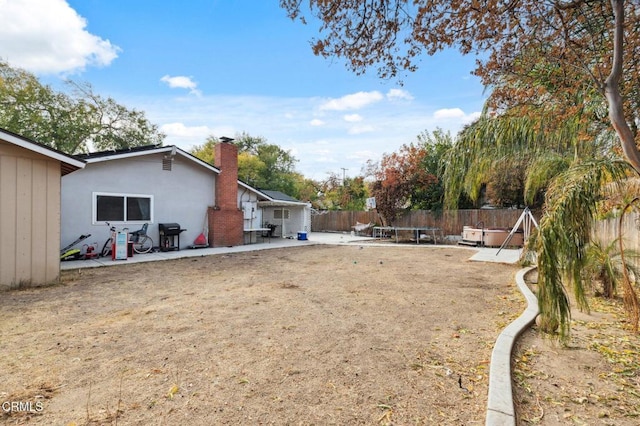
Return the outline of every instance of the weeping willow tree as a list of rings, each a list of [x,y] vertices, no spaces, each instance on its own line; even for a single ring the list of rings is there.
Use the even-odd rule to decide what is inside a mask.
[[[633,169],[614,152],[615,135],[591,124],[587,125],[580,117],[554,124],[537,118],[507,114],[492,116],[485,112],[480,119],[465,129],[447,154],[444,164],[445,206],[455,210],[457,201],[463,193],[475,200],[479,197],[481,187],[491,175],[491,171],[501,166],[523,167],[525,176],[524,200],[531,204],[538,194],[544,194],[544,214],[529,249],[536,253],[539,275],[538,298],[540,311],[549,329],[559,328],[559,338],[566,339],[570,331],[570,300],[567,288],[571,290],[579,308],[588,311],[589,307],[585,295],[585,283],[581,274],[588,261],[587,250],[591,237],[592,225],[606,188],[624,181]]]
[[[483,185],[487,183],[496,168],[513,167],[524,167],[525,184],[524,199],[527,204],[532,204],[538,194],[546,189],[553,178],[576,163],[593,158],[602,157],[603,153],[609,152],[615,139],[612,133],[604,133],[597,129],[589,129],[582,118],[577,116],[572,119],[557,123],[540,117],[520,116],[514,112],[497,116],[492,115],[485,109],[480,118],[461,132],[452,148],[446,155],[442,163],[445,186],[445,208],[456,209],[458,200],[461,194],[467,194],[474,202],[478,200]],[[587,132],[591,133],[600,132],[598,137],[594,136],[590,143],[583,143]]]

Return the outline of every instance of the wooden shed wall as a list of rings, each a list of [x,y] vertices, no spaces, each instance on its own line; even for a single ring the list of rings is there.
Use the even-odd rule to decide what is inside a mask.
[[[60,268],[59,252],[60,236],[60,162],[0,140],[0,288],[48,284],[58,280]]]

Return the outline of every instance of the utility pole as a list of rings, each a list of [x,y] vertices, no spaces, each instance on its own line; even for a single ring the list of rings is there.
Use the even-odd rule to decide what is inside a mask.
[[[346,168],[341,168],[341,169],[343,172],[343,177],[342,184],[344,187],[345,183],[346,176],[346,172],[348,169]]]

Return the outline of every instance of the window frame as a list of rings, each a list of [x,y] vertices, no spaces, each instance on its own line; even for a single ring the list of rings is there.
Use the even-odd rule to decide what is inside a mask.
[[[273,211],[273,220],[290,220],[291,216],[290,209],[288,208],[275,208]],[[283,217],[276,217],[276,212],[280,212]]]
[[[124,210],[123,213],[124,221],[117,220],[109,221],[110,224],[137,224],[154,223],[154,196],[149,194],[120,193],[98,192],[92,192],[92,225],[104,224],[106,222],[97,220],[98,210],[97,202],[99,196],[118,197],[123,198],[123,206]],[[127,215],[127,197],[136,198],[144,198],[149,199],[149,220],[128,220]]]

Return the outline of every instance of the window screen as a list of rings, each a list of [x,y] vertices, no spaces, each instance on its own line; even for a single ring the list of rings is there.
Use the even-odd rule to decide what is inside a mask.
[[[125,221],[124,212],[124,197],[118,196],[112,196],[98,195],[97,198],[96,220],[101,222],[108,221]]]
[[[117,194],[95,194],[95,222],[116,222],[139,221],[152,221],[152,215],[153,201],[152,196]]]
[[[289,219],[289,210],[287,209],[278,209],[274,210],[274,219]]]
[[[126,214],[127,220],[132,221],[150,221],[150,198],[144,197],[126,197],[127,201],[127,210]]]

